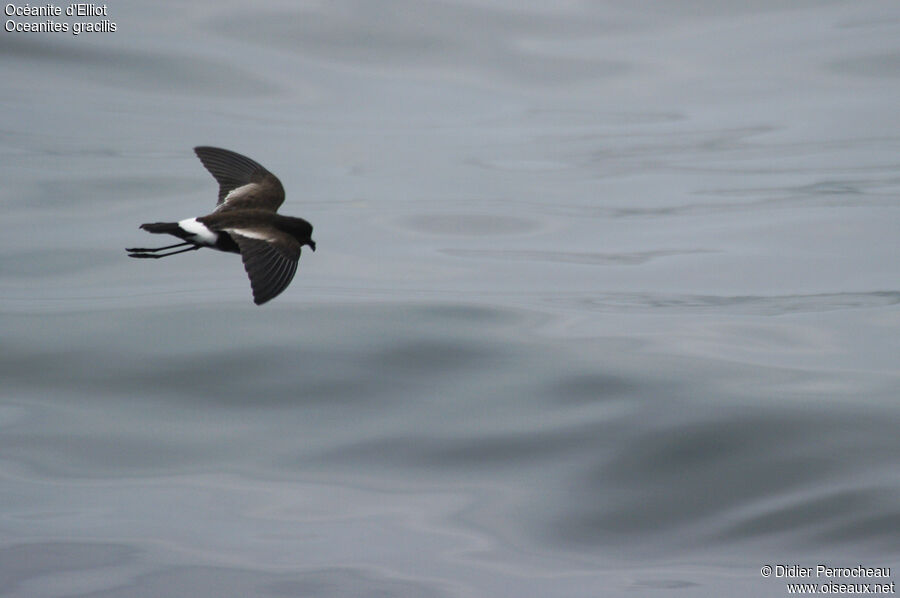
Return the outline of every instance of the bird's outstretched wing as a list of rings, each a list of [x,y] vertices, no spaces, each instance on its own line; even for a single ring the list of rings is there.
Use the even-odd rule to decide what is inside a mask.
[[[255,304],[260,305],[279,295],[291,282],[296,271],[301,252],[301,245],[292,237],[275,229],[263,228],[226,228],[225,230],[237,244],[240,250],[245,269],[249,277]]]
[[[276,212],[285,199],[283,186],[277,177],[252,159],[228,150],[206,146],[200,146],[193,149],[204,165],[220,185],[216,211],[239,209],[255,209]]]

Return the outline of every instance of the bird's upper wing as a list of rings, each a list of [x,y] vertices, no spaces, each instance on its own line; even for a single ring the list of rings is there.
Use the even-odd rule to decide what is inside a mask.
[[[228,228],[224,229],[236,242],[240,250],[245,269],[249,277],[255,304],[260,305],[270,300],[282,292],[291,282],[296,271],[301,252],[301,245],[292,237],[273,228]]]
[[[284,189],[278,178],[252,159],[228,150],[206,146],[193,148],[204,166],[214,177],[219,184],[218,204],[217,211],[237,209],[255,209],[275,212],[285,199]]]

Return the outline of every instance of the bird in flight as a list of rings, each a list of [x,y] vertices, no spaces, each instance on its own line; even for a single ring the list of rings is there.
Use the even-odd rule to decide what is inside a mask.
[[[201,146],[193,149],[205,167],[219,183],[219,195],[216,209],[208,215],[171,222],[144,223],[139,228],[155,234],[169,234],[182,239],[182,243],[155,248],[127,248],[129,257],[156,259],[208,247],[216,250],[241,254],[244,266],[250,280],[254,301],[258,306],[276,297],[289,285],[295,274],[303,245],[307,245],[315,252],[316,244],[311,237],[313,226],[304,219],[279,215],[277,210],[285,199],[284,189],[278,178],[255,161],[232,151],[213,147]]]

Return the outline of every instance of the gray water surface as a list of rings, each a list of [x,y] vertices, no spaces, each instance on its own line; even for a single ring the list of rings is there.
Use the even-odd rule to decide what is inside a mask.
[[[665,2],[531,4],[477,1],[339,1],[319,4],[136,2],[108,6],[116,33],[0,33],[0,201],[0,595],[5,597],[486,596],[786,596],[789,579],[760,576],[763,564],[892,567],[893,582],[900,570],[900,266],[900,7],[894,2]],[[304,254],[294,283],[270,304],[256,308],[238,256],[205,251],[154,261],[129,260],[123,248],[155,244],[138,224],[201,215],[214,207],[217,186],[190,150],[203,143],[247,153],[279,176],[288,192],[282,212],[312,221],[319,251]]]

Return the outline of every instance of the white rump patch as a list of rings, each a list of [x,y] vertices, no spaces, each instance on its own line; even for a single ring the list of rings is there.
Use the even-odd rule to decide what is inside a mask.
[[[219,235],[209,229],[195,218],[188,218],[178,222],[178,226],[183,230],[193,236],[192,242],[208,245],[215,245]]]

